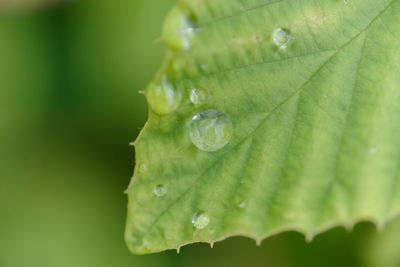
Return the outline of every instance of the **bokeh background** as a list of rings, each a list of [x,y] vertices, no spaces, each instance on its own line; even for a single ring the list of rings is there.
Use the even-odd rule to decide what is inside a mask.
[[[258,248],[251,239],[237,237],[218,243],[211,249],[207,244],[197,244],[184,247],[179,255],[174,251],[142,256],[129,254],[123,239],[127,200],[123,192],[127,188],[134,166],[134,148],[128,145],[137,136],[147,117],[147,105],[144,97],[137,92],[143,90],[162,62],[164,50],[160,36],[162,22],[169,9],[175,4],[175,0],[77,0],[73,1],[19,0],[0,0],[0,267],[62,267],[189,266],[193,267],[216,266],[376,266],[391,267],[400,266],[400,244],[394,236],[400,236],[400,225],[394,222],[384,233],[377,235],[375,227],[367,223],[359,224],[351,234],[339,227],[317,237],[312,243],[306,243],[303,236],[297,233],[284,233],[268,239]]]

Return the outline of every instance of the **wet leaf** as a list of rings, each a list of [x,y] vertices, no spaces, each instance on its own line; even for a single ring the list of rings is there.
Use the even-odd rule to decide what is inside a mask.
[[[400,51],[400,1],[394,0],[247,0],[194,0],[180,2],[166,19],[163,36],[168,50],[165,62],[146,93],[150,106],[149,119],[135,144],[137,161],[134,176],[128,190],[129,199],[126,238],[129,248],[136,253],[147,253],[178,248],[185,244],[196,242],[214,242],[235,235],[244,235],[259,241],[273,234],[289,230],[299,231],[311,239],[315,234],[337,225],[348,227],[361,220],[370,220],[380,225],[399,214],[400,206]],[[153,190],[159,183],[163,185],[167,193],[161,197],[154,196]],[[194,89],[203,93],[199,102],[190,100]],[[232,128],[223,120],[215,114],[224,114],[232,124]],[[194,122],[197,131],[195,142],[191,136]],[[214,110],[214,115],[201,117],[202,112]],[[193,222],[201,214],[201,220]]]

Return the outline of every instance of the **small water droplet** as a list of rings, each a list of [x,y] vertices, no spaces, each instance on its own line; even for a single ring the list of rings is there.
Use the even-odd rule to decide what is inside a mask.
[[[200,230],[203,229],[209,225],[210,219],[205,213],[201,211],[198,211],[193,215],[192,219],[192,223],[196,229]]]
[[[242,201],[239,205],[240,208],[242,209],[246,207],[246,202],[244,201]]]
[[[176,109],[179,105],[181,100],[181,94],[180,90],[174,87],[168,80],[165,75],[163,76],[160,83],[152,82],[148,87],[146,91],[146,95],[150,106],[153,111],[159,115],[166,115],[170,113]]]
[[[201,112],[197,114],[193,117],[189,127],[189,135],[192,142],[195,146],[201,150],[206,151],[216,151],[222,148],[229,143],[232,136],[232,123],[228,115],[220,111],[216,110],[207,110]]]
[[[178,50],[188,50],[190,47],[196,32],[198,31],[196,19],[193,13],[187,5],[182,2],[172,10],[167,17],[164,23],[163,32],[163,38],[165,42],[171,49]]]
[[[166,195],[167,191],[166,187],[162,184],[158,184],[158,185],[154,187],[153,192],[157,197],[161,197],[165,195]]]
[[[343,0],[343,2],[346,6],[347,5],[350,3],[350,0]]]
[[[142,173],[146,172],[147,170],[147,165],[145,163],[139,162],[138,161],[137,166],[138,170]]]
[[[273,34],[273,41],[276,46],[278,46],[279,49],[286,49],[288,44],[293,38],[293,37],[289,30],[283,28],[279,28],[275,30]]]
[[[193,104],[198,105],[203,104],[206,99],[206,93],[204,89],[201,89],[195,88],[191,91],[190,100]]]

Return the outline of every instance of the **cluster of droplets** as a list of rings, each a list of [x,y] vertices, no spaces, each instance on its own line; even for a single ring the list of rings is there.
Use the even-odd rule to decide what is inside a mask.
[[[208,109],[200,112],[193,116],[188,127],[188,135],[193,145],[202,151],[211,152],[217,151],[223,148],[230,142],[233,132],[233,126],[230,117],[223,112],[215,109]],[[174,51],[186,51],[190,49],[199,29],[196,19],[193,13],[187,5],[181,2],[168,16],[164,24],[163,33],[163,38],[167,46]],[[178,108],[182,100],[182,91],[172,83],[166,76],[162,76],[161,78],[150,84],[146,91],[146,96],[153,112],[161,116],[168,115]],[[281,50],[287,49],[289,43],[293,40],[293,36],[289,30],[284,28],[277,28],[272,35],[272,42]],[[193,88],[190,93],[189,99],[192,104],[196,106],[201,106],[207,102],[208,95],[206,90],[202,88]],[[192,217],[191,221],[195,229],[200,230],[206,228],[210,222],[210,218],[204,211],[198,210]],[[158,198],[164,197],[167,193],[167,187],[163,184],[158,184],[153,189],[153,194]],[[243,201],[238,204],[239,209],[244,209],[247,201]],[[205,72],[208,68],[208,64],[203,63],[200,67]],[[182,62],[178,62],[177,69],[182,69]],[[148,168],[144,164],[139,168],[143,171]],[[262,37],[256,36],[255,41],[260,41]],[[343,0],[346,5],[350,0]]]

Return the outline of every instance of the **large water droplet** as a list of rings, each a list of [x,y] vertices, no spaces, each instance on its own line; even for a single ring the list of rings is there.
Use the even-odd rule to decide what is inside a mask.
[[[153,192],[156,196],[161,197],[165,195],[166,195],[167,191],[166,187],[162,184],[158,184],[160,185],[155,186],[153,190]]]
[[[289,30],[283,28],[279,28],[275,30],[273,34],[273,41],[276,46],[278,46],[279,49],[286,49],[288,44],[293,38],[293,37]]]
[[[207,110],[199,113],[194,116],[190,124],[189,129],[189,135],[192,142],[195,146],[201,150],[206,151],[216,151],[222,148],[227,145],[230,140],[232,136],[232,123],[229,117],[224,113],[220,111],[216,110]]]
[[[163,38],[166,43],[171,49],[178,50],[188,50],[190,47],[196,32],[198,30],[196,24],[196,19],[193,13],[187,5],[183,3],[179,3],[169,14],[166,19],[164,23],[163,32]]]
[[[179,105],[181,100],[181,94],[180,90],[176,88],[169,82],[164,75],[159,83],[154,82],[149,85],[146,91],[146,95],[150,106],[152,110],[156,113],[160,115],[166,115],[170,113],[176,109]]]
[[[193,104],[198,105],[203,104],[205,102],[206,98],[206,93],[204,89],[202,89],[194,88],[191,92],[190,99]]]
[[[195,228],[199,230],[204,229],[209,224],[210,220],[210,219],[205,213],[201,211],[197,211],[193,216],[192,218],[192,222]]]

